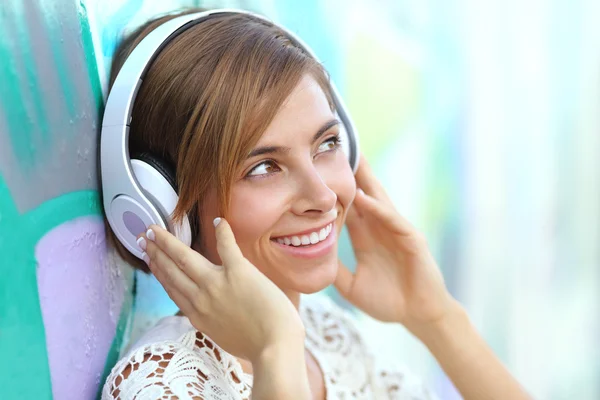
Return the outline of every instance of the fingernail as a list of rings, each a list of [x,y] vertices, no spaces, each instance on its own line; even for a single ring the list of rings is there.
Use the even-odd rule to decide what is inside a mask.
[[[147,245],[146,241],[143,237],[139,237],[137,240],[137,243],[140,248],[144,251],[146,250]]]
[[[218,217],[213,220],[213,224],[216,228],[221,221],[221,218],[219,217]]]
[[[365,194],[363,190],[360,188],[358,188],[357,191],[360,195],[364,195]]]
[[[142,254],[142,258],[144,262],[148,265],[150,264],[150,259],[146,252],[143,252]]]
[[[154,241],[155,241],[155,234],[152,229],[148,229],[146,233],[146,236],[149,240]]]

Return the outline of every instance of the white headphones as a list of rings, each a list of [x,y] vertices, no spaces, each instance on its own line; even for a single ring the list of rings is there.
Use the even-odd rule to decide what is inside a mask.
[[[213,16],[221,14],[247,14],[273,25],[275,24],[261,16],[241,10],[225,9],[207,11],[180,16],[166,22],[155,29],[138,44],[122,66],[110,91],[105,108],[101,132],[100,163],[103,203],[106,216],[113,231],[121,243],[134,255],[141,259],[142,252],[136,242],[136,236],[145,231],[149,225],[155,224],[167,229],[187,245],[191,245],[191,230],[189,220],[186,214],[181,224],[174,224],[171,217],[178,200],[177,187],[174,171],[159,159],[147,153],[139,156],[135,159],[130,159],[128,143],[131,115],[136,95],[150,66],[162,49],[175,37],[191,27]],[[352,170],[356,173],[359,157],[358,138],[351,120],[337,91],[331,82],[331,90],[340,123],[343,150],[347,154]],[[285,32],[292,43],[318,61],[310,48],[291,32],[278,26]]]

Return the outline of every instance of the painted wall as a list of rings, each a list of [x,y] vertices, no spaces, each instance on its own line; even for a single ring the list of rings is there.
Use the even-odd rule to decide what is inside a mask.
[[[0,355],[0,399],[95,399],[104,378],[125,347],[159,318],[176,310],[154,278],[134,273],[106,247],[98,194],[96,157],[99,123],[106,91],[108,68],[121,31],[133,28],[156,14],[191,5],[240,7],[263,13],[300,34],[318,53],[344,96],[359,129],[362,147],[401,212],[426,234],[453,294],[466,306],[481,333],[521,382],[539,399],[600,398],[600,269],[600,186],[599,85],[600,43],[599,5],[591,0],[455,1],[282,1],[20,0],[4,0],[0,6]],[[356,313],[371,344],[420,373],[444,400],[459,397],[427,351],[400,327],[381,324]],[[352,265],[352,253],[346,237],[340,248],[341,257]]]

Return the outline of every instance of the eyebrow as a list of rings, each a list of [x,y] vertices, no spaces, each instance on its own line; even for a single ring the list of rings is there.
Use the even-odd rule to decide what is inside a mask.
[[[284,153],[288,153],[291,149],[289,147],[281,146],[266,146],[260,147],[254,149],[249,153],[247,158],[250,158],[266,154]],[[341,122],[337,119],[333,119],[328,121],[320,127],[313,137],[311,143],[311,145],[315,143],[327,131],[334,126],[339,124]]]

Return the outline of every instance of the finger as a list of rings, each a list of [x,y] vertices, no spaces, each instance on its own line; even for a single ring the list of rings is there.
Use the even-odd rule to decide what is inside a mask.
[[[190,318],[193,316],[190,314],[195,312],[191,302],[188,297],[183,294],[175,287],[170,283],[170,281],[161,269],[156,266],[156,263],[151,262],[149,266],[152,273],[168,295],[183,313]]]
[[[155,254],[154,259],[150,258],[149,268],[170,298],[175,303],[185,316],[194,321],[200,321],[202,316],[198,311],[196,303],[206,301],[206,296],[203,296],[202,290],[196,285],[192,289],[193,282],[183,274],[179,277],[190,282],[190,286],[184,285],[183,290],[181,285],[177,280],[177,276],[175,279],[167,274],[164,268],[165,260],[156,250],[150,250]]]
[[[387,199],[387,195],[383,187],[375,175],[370,165],[367,161],[365,157],[361,154],[359,165],[355,177],[358,187],[364,190],[368,194],[379,199]]]
[[[336,277],[334,282],[334,286],[338,291],[345,299],[350,301],[351,294],[354,281],[354,274],[340,261],[338,261],[338,269]]]
[[[179,268],[182,271],[195,282],[199,283],[208,279],[207,275],[211,271],[202,267],[210,267],[213,265],[200,254],[189,247],[168,231],[157,225],[151,225],[149,230],[144,235],[147,239],[147,234],[153,235],[153,240],[146,240],[149,242],[154,242]]]
[[[150,259],[149,267],[159,281],[168,292],[179,292],[188,299],[193,299],[200,294],[199,284],[195,282],[176,265],[167,254],[163,252],[159,246],[152,241],[148,240],[146,251]]]
[[[172,284],[170,279],[165,273],[159,266],[157,260],[150,260],[150,262],[148,265],[150,270],[154,276],[161,285],[165,291],[169,296],[182,311],[188,315],[187,313],[191,312],[192,308],[190,300],[184,295]]]
[[[181,293],[178,289],[172,286],[164,283],[167,281],[161,271],[157,269],[157,272],[152,272],[165,291],[169,297],[177,306],[182,313],[191,320],[197,321],[199,315],[190,298]]]
[[[244,258],[238,246],[230,226],[224,218],[221,218],[217,223],[215,230],[217,245],[217,250],[223,265],[227,268],[234,268],[243,263],[239,262]]]
[[[364,224],[365,220],[360,214],[357,207],[353,204],[348,211],[346,218],[346,224],[353,248],[355,252],[366,250],[368,239],[370,239],[368,230],[366,229]]]
[[[365,193],[358,192],[354,200],[354,204],[365,218],[370,216],[375,218],[379,222],[389,229],[396,233],[403,235],[412,235],[416,233],[416,229],[411,225],[409,221],[402,217],[395,209],[392,205],[383,202]]]
[[[358,225],[362,223],[363,221],[362,214],[361,216],[360,212],[353,202],[347,212],[345,221],[348,226],[353,225]]]

